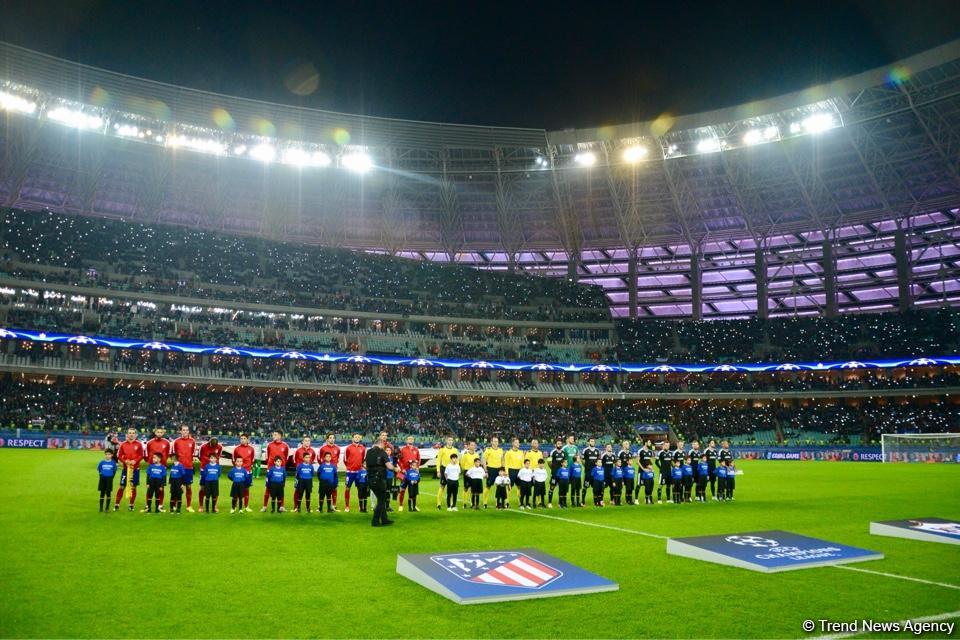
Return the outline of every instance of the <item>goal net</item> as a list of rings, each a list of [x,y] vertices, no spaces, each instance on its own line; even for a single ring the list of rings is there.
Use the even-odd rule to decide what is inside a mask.
[[[882,453],[884,462],[908,462],[912,463],[947,462],[960,463],[960,433],[942,433],[940,434],[882,434]]]

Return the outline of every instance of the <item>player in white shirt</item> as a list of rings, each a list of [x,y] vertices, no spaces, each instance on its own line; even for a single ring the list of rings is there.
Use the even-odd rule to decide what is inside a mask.
[[[532,468],[531,470],[530,459],[525,459],[522,468],[519,470],[517,483],[519,487],[520,495],[520,509],[527,509],[531,508],[530,502],[534,473]]]
[[[459,481],[461,470],[457,454],[451,454],[449,463],[445,466],[444,470],[447,492],[447,511],[458,511],[456,506],[459,487]]]
[[[480,457],[474,458],[474,466],[466,470],[465,490],[469,490],[471,497],[471,505],[474,510],[479,510],[480,498],[483,492],[483,482],[486,477],[486,470],[483,468]]]
[[[536,508],[539,500],[539,507],[546,508],[545,500],[546,490],[547,471],[545,467],[545,461],[541,459],[537,462],[537,466],[533,471],[533,508]]]

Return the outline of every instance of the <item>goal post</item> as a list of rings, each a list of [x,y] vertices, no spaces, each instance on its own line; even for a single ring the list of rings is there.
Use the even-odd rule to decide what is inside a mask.
[[[947,462],[960,463],[960,433],[936,433],[922,434],[882,434],[881,438],[883,462],[909,462],[916,463],[939,462]]]

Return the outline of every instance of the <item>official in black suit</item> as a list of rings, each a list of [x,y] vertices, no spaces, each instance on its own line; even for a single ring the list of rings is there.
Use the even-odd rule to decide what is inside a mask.
[[[393,465],[381,442],[377,441],[367,452],[365,458],[368,474],[368,485],[376,497],[377,502],[373,514],[372,526],[376,527],[394,524],[387,517],[387,509],[388,505],[387,494],[388,488],[386,474],[387,470],[394,470]]]

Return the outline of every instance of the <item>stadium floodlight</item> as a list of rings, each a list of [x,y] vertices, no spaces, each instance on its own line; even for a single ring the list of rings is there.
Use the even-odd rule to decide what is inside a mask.
[[[647,156],[648,151],[647,148],[639,145],[633,145],[623,150],[623,158],[626,162],[633,163],[637,163]]]
[[[330,156],[321,151],[311,153],[305,150],[298,148],[288,148],[283,151],[281,155],[281,161],[285,164],[301,167],[321,167],[328,166],[331,162]]]
[[[365,152],[359,151],[346,154],[341,157],[340,163],[342,167],[361,174],[365,173],[373,167],[373,162],[371,157]]]
[[[699,141],[696,146],[697,153],[712,153],[720,151],[721,147],[719,140],[716,138],[706,138]]]
[[[115,131],[116,135],[123,137],[130,137],[143,138],[145,134],[139,130],[137,126],[128,124],[114,123],[113,127]]]
[[[828,113],[818,113],[806,117],[801,123],[802,129],[806,132],[812,134],[817,134],[833,128],[837,125],[836,124],[833,115]]]
[[[276,149],[271,145],[267,143],[260,143],[251,148],[248,153],[251,157],[264,163],[272,162],[276,156]]]
[[[102,127],[104,121],[98,116],[82,112],[84,111],[75,110],[64,107],[59,107],[47,112],[47,117],[62,124],[79,129],[96,129]]]
[[[37,108],[36,103],[16,95],[4,92],[0,92],[0,109],[7,111],[31,114],[35,112]]]
[[[173,148],[183,148],[198,152],[218,155],[222,155],[226,150],[226,145],[216,140],[204,138],[198,138],[179,135],[173,135],[166,138],[166,145]]]
[[[574,162],[581,166],[586,167],[590,167],[596,164],[596,156],[593,152],[587,151],[585,152],[579,153],[574,156]]]
[[[242,144],[233,147],[232,151],[234,155],[241,156],[247,153],[247,146]]]

